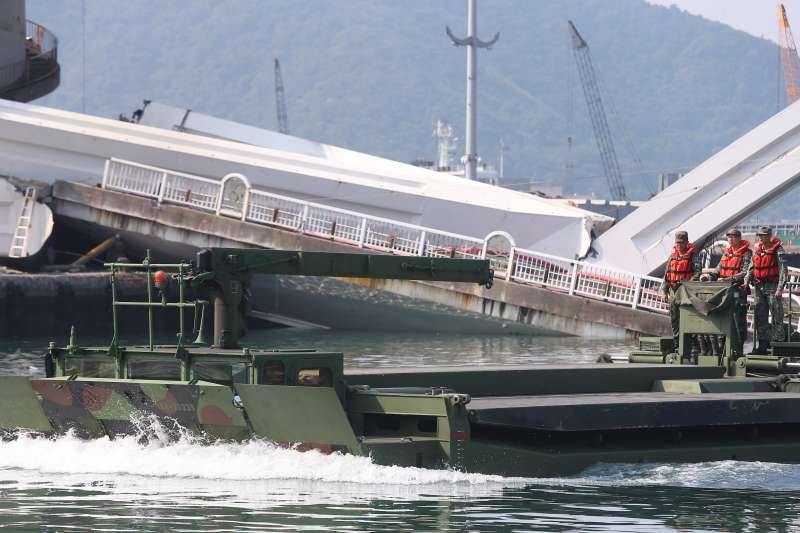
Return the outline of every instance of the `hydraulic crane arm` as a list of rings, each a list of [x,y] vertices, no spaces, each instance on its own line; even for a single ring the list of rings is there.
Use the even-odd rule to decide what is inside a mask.
[[[491,286],[493,275],[488,260],[478,260],[319,252],[224,248],[210,248],[198,252],[196,273],[191,280],[192,286],[208,289],[214,306],[214,344],[223,348],[235,348],[238,344],[238,339],[244,334],[243,319],[249,304],[249,289],[252,276],[258,274],[292,275],[463,282],[477,283],[486,286]]]

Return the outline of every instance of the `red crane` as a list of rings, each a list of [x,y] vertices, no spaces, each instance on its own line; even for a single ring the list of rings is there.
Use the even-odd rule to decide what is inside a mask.
[[[780,54],[785,88],[787,96],[788,104],[792,104],[800,98],[800,61],[795,43],[787,17],[785,8],[783,4],[779,4],[778,9],[779,14],[780,44]]]

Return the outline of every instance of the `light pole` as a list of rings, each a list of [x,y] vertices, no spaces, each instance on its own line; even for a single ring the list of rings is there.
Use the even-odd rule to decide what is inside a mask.
[[[468,0],[467,38],[457,38],[447,26],[445,30],[455,46],[467,46],[467,85],[466,108],[466,152],[464,158],[466,179],[475,180],[477,176],[477,118],[476,114],[477,102],[476,84],[477,80],[477,48],[488,48],[497,42],[500,36],[499,32],[488,42],[480,41],[477,36],[477,11],[476,0]]]

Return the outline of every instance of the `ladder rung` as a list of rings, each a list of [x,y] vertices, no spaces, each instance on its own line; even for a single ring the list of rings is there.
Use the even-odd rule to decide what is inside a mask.
[[[26,245],[29,231],[32,227],[31,221],[32,217],[33,203],[35,201],[36,191],[34,187],[29,187],[24,190],[23,201],[17,221],[17,225],[15,231],[10,247],[9,256],[19,258],[27,255],[26,250]]]

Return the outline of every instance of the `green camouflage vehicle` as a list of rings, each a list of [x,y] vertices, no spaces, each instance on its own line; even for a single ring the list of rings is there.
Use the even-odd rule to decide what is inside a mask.
[[[575,473],[597,462],[687,462],[729,459],[795,462],[800,456],[800,384],[794,374],[777,372],[764,376],[749,376],[731,356],[694,361],[661,351],[662,340],[651,341],[655,351],[637,351],[631,360],[652,358],[641,364],[495,366],[344,371],[342,354],[312,350],[274,350],[240,347],[252,275],[267,274],[409,279],[491,284],[489,261],[215,248],[199,252],[196,264],[110,264],[115,332],[109,347],[79,347],[74,332],[65,348],[51,344],[46,355],[47,378],[0,376],[0,430],[7,439],[22,431],[49,436],[70,432],[84,438],[139,434],[143,421],[158,420],[164,427],[183,428],[211,440],[260,438],[301,449],[368,455],[381,464],[453,469],[518,476],[545,476]],[[143,346],[121,346],[117,334],[117,310],[125,306],[144,307],[151,322],[156,309],[171,309],[180,315],[177,345],[156,345],[149,327],[149,342]],[[143,269],[148,279],[146,301],[118,301],[115,281],[122,270]],[[717,306],[705,315],[687,309],[687,327],[719,335],[731,334],[726,305]],[[209,347],[201,340],[206,309],[214,315],[213,341]],[[185,290],[194,288],[208,295],[208,300],[185,300]],[[192,312],[196,342],[187,342],[183,333]],[[166,286],[172,284],[178,300],[168,301]]]

